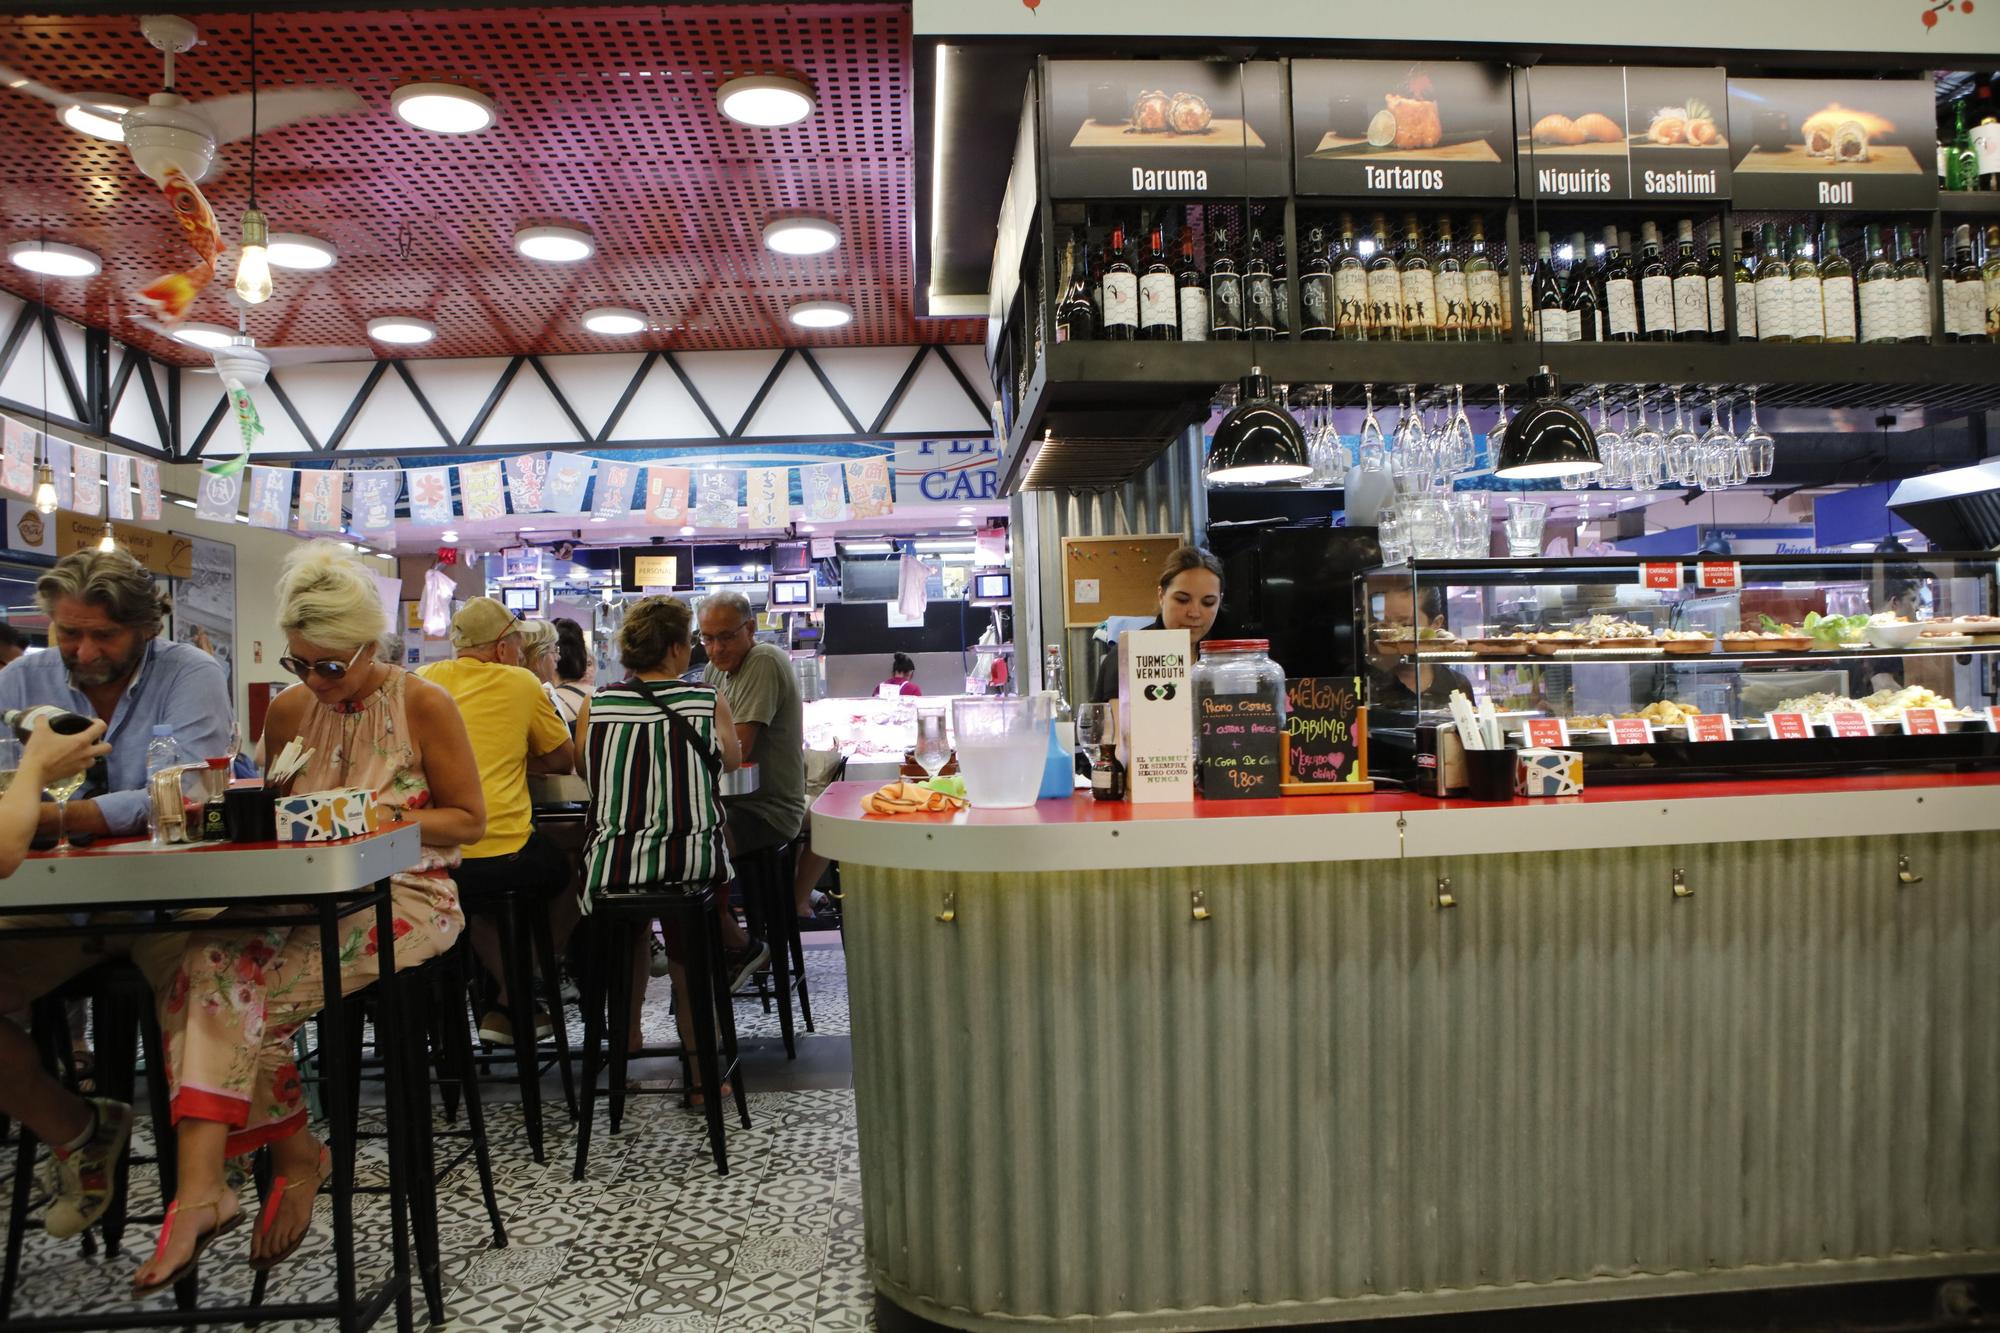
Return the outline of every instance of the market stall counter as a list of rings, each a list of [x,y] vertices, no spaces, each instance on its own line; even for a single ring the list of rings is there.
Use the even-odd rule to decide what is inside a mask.
[[[1990,1272],[2000,1267],[2000,810],[2000,774],[1898,774],[1839,779],[1602,787],[1559,801],[1438,802],[1397,794],[1153,805],[1047,800],[1030,809],[864,818],[869,784],[837,784],[814,807],[814,847],[843,864],[867,1251],[887,1327],[1236,1328],[1829,1282]]]

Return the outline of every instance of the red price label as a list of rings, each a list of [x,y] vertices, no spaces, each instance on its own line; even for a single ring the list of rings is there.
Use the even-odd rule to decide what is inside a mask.
[[[1938,735],[1943,733],[1942,720],[1936,708],[1909,708],[1903,713],[1902,722],[1904,733],[1910,735]]]
[[[1789,740],[1809,739],[1812,735],[1812,729],[1805,715],[1800,712],[1775,712],[1767,715],[1767,721],[1771,738]]]
[[[2000,704],[1987,708],[1987,719],[1989,727],[1996,733],[2000,733]]]
[[[1865,714],[1852,711],[1835,712],[1829,715],[1829,722],[1835,735],[1843,738],[1872,736],[1873,732],[1872,724]]]
[[[1640,745],[1654,743],[1652,724],[1645,718],[1616,718],[1609,721],[1610,733],[1612,745]]]
[[[1642,586],[1649,589],[1668,590],[1677,590],[1681,585],[1683,577],[1683,566],[1677,562],[1642,562]]]
[[[1740,562],[1701,562],[1698,566],[1697,586],[1705,590],[1736,590],[1741,588]]]
[[[1566,722],[1560,718],[1532,718],[1524,723],[1526,743],[1532,748],[1564,748],[1569,743]]]
[[[1696,742],[1727,741],[1731,739],[1731,718],[1726,714],[1698,714],[1689,719],[1689,739]]]

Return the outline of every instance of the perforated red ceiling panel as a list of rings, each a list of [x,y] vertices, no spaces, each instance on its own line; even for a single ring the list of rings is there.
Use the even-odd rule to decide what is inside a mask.
[[[441,337],[414,355],[461,356],[625,350],[646,346],[707,349],[977,341],[978,323],[915,321],[909,308],[912,145],[908,14],[905,5],[855,3],[283,15],[257,21],[260,87],[340,83],[362,94],[366,111],[276,129],[258,143],[258,196],[274,230],[317,234],[340,247],[338,266],[319,275],[279,272],[277,296],[252,314],[252,330],[265,345],[366,344],[365,321],[378,313],[421,313],[441,325]],[[46,104],[0,91],[0,243],[43,234],[100,252],[107,269],[90,282],[48,281],[47,297],[58,310],[184,363],[204,359],[133,324],[128,294],[190,261],[159,195],[123,149],[64,129]],[[144,96],[158,87],[162,63],[130,17],[0,19],[0,62],[62,89]],[[754,130],[731,123],[715,108],[714,89],[732,75],[783,69],[803,74],[817,89],[816,113],[792,129]],[[475,84],[498,102],[498,125],[476,136],[437,136],[406,127],[388,108],[396,85],[425,78]],[[241,15],[194,15],[203,43],[179,59],[178,92],[194,101],[249,88],[248,19]],[[786,259],[763,248],[763,223],[790,210],[827,213],[844,228],[843,246],[824,258]],[[512,253],[516,228],[555,220],[583,225],[597,237],[598,254],[575,267],[533,263]],[[248,143],[235,143],[203,186],[232,245],[248,195]],[[611,339],[583,332],[579,313],[599,303],[638,306],[662,329],[639,338]],[[856,323],[833,333],[801,333],[784,320],[789,303],[826,297],[854,305]],[[221,298],[234,259],[192,317],[229,325],[235,318]],[[0,287],[29,296],[41,291],[35,276],[1,263]]]

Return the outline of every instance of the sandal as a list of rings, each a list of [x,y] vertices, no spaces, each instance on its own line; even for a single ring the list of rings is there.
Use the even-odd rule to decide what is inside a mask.
[[[203,1254],[217,1239],[235,1229],[244,1220],[241,1212],[221,1220],[220,1205],[225,1195],[219,1194],[210,1200],[189,1206],[190,1210],[212,1210],[218,1218],[217,1226],[198,1235],[191,1255],[184,1263],[160,1280],[142,1285],[135,1276],[131,1290],[133,1297],[144,1297],[169,1288],[194,1272]],[[182,1204],[177,1198],[167,1208],[154,1257],[157,1261],[167,1250],[175,1227],[183,1212]]]
[[[257,1236],[261,1240],[275,1224],[288,1191],[308,1185],[308,1178],[290,1182],[284,1175],[274,1178],[269,1194],[265,1198],[258,1222]],[[306,1225],[287,1247],[278,1253],[261,1258],[251,1257],[250,1264],[253,1270],[267,1272],[293,1256],[311,1232],[310,1214]],[[310,1179],[311,1192],[316,1196],[332,1175],[330,1148],[322,1144],[317,1170]]]

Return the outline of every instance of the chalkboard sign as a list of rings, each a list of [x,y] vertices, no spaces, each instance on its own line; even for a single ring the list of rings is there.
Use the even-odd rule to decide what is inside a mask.
[[[1199,698],[1197,715],[1199,782],[1200,795],[1210,799],[1274,798],[1280,796],[1281,774],[1280,749],[1283,725],[1276,698],[1255,694],[1211,695]]]
[[[1359,721],[1359,694],[1355,680],[1342,677],[1306,677],[1287,681],[1288,714],[1286,728],[1290,771],[1285,780],[1300,783],[1345,783],[1359,777],[1367,746]]]

